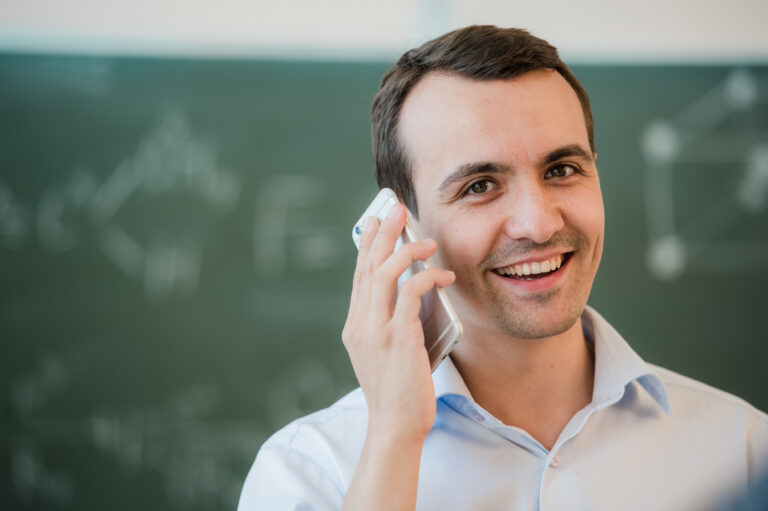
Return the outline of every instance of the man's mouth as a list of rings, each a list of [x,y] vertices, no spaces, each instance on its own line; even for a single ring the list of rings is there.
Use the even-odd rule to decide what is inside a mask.
[[[558,271],[570,258],[574,252],[569,252],[544,259],[515,264],[504,267],[494,269],[493,271],[503,277],[518,280],[534,280],[548,276]]]

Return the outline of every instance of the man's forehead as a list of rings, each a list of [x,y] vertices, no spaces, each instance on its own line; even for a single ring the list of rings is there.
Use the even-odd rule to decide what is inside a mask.
[[[398,129],[399,139],[413,167],[415,185],[422,168],[441,168],[446,172],[457,165],[489,160],[510,163],[537,160],[558,147],[573,144],[589,147],[586,126],[581,105],[575,92],[560,74],[553,70],[543,69],[524,74],[512,79],[478,81],[447,73],[430,72],[413,88],[402,107]]]
[[[466,77],[455,73],[443,71],[432,71],[423,76],[409,92],[400,111],[400,121],[411,116],[412,111],[433,113],[451,106],[457,106],[462,103],[469,103],[476,107],[490,102],[492,96],[506,95],[510,100],[517,99],[524,102],[530,93],[531,85],[539,90],[544,89],[544,94],[554,97],[562,95],[569,96],[578,101],[575,91],[557,71],[550,69],[537,69],[512,78],[480,80]]]

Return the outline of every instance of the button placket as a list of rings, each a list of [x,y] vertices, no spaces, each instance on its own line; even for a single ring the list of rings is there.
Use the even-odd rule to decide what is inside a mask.
[[[559,467],[561,462],[560,459],[559,455],[555,454],[551,459],[549,465],[552,468],[557,468]]]

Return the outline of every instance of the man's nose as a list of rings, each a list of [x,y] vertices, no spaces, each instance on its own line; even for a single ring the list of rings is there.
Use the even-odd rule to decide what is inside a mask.
[[[509,194],[506,206],[507,219],[505,225],[505,232],[511,239],[529,239],[537,243],[545,243],[557,232],[564,228],[564,220],[560,206],[554,194],[549,191],[545,183],[538,181],[533,182],[529,181],[520,184],[514,192]]]

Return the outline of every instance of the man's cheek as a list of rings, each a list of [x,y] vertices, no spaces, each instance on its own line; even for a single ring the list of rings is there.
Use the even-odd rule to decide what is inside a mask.
[[[472,257],[474,255],[465,250],[469,247],[458,246],[454,245],[451,252],[448,253],[441,262],[445,266],[440,266],[454,272],[456,276],[455,282],[449,289],[454,293],[461,296],[461,300],[465,300],[473,301],[475,296],[481,293],[481,289],[484,285],[482,277],[479,273],[477,259]]]
[[[473,274],[467,272],[465,268],[454,268],[456,278],[453,284],[446,289],[447,296],[461,318],[466,318],[468,315],[477,313],[476,308],[478,304],[478,297],[483,294],[480,289],[480,284]]]
[[[434,258],[438,266],[456,272],[458,278],[460,273],[465,273],[472,265],[473,260],[466,244],[458,240],[445,237],[441,237],[441,239],[436,240],[438,244],[438,248]]]

